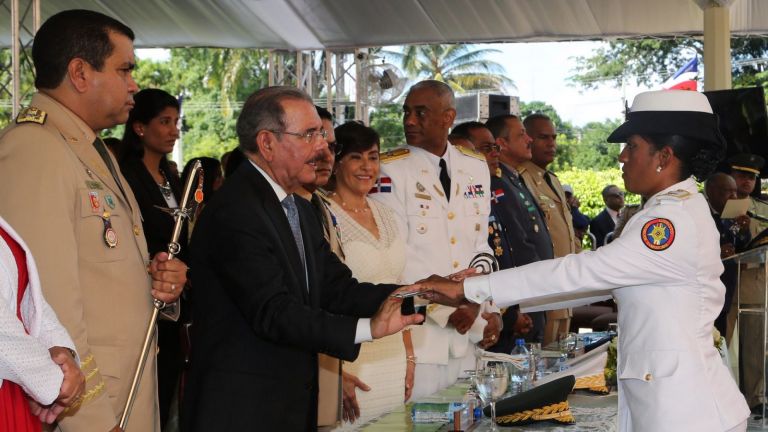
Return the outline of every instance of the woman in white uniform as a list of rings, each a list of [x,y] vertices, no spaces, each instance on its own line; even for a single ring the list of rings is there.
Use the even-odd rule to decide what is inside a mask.
[[[441,303],[454,304],[464,301],[480,302],[491,299],[501,307],[526,302],[551,303],[608,293],[616,299],[619,309],[619,430],[624,431],[694,431],[701,432],[744,431],[749,413],[745,400],[714,347],[712,335],[713,323],[723,305],[725,289],[718,277],[724,271],[719,255],[718,234],[705,200],[692,177],[702,181],[712,172],[724,153],[725,144],[717,128],[717,121],[705,96],[694,91],[659,91],[642,93],[636,97],[626,122],[611,134],[607,141],[628,143],[620,155],[626,189],[647,199],[647,203],[625,226],[622,236],[600,249],[468,279],[463,282],[429,281],[424,296]]]

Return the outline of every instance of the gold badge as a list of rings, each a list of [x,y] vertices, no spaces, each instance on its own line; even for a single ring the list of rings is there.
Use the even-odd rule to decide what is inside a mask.
[[[41,125],[45,123],[47,116],[46,112],[34,107],[27,107],[20,112],[16,119],[16,124],[29,123],[36,123]]]

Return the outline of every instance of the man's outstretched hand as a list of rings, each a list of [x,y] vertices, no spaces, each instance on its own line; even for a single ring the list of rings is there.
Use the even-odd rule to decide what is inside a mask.
[[[464,286],[463,281],[454,281],[449,279],[432,276],[428,279],[420,283],[422,292],[421,297],[426,299],[432,302],[448,306],[457,307],[467,302],[464,296]]]
[[[398,332],[410,325],[418,324],[424,320],[424,316],[420,314],[402,315],[401,311],[402,299],[390,296],[382,304],[371,320],[371,334],[374,339],[381,338]],[[420,286],[417,284],[402,287],[392,293],[393,294],[405,292],[410,292],[419,291]]]

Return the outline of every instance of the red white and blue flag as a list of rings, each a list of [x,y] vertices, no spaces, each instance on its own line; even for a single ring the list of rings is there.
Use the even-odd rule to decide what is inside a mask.
[[[662,88],[668,90],[685,90],[698,91],[698,85],[697,79],[698,75],[698,61],[697,57],[695,57],[687,63],[681,68],[671,77],[667,81],[662,84]]]
[[[504,193],[503,189],[499,188],[491,193],[491,197],[492,201],[494,204],[498,204],[501,200],[501,199],[504,195]]]
[[[391,193],[392,189],[392,182],[391,178],[387,177],[380,177],[378,182],[371,189],[368,194],[380,192],[383,193]]]

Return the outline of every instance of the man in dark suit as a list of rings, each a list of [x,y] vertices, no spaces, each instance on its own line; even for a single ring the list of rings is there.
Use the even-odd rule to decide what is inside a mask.
[[[596,247],[604,246],[606,236],[614,230],[619,212],[624,205],[624,192],[619,189],[616,185],[608,185],[602,191],[602,197],[606,207],[590,222],[590,232],[596,237]]]
[[[291,195],[302,185],[315,181],[315,161],[327,145],[322,125],[311,99],[302,91],[288,87],[268,87],[249,96],[237,121],[237,131],[241,149],[248,158],[220,189],[204,210],[191,240],[195,290],[193,352],[183,425],[187,431],[239,430],[315,431],[317,419],[317,353],[324,353],[351,362],[359,353],[359,343],[394,333],[421,320],[421,315],[401,316],[401,301],[390,296],[397,286],[358,283],[330,250],[310,203]]]
[[[486,125],[500,149],[499,156],[500,171],[491,176],[491,190],[493,198],[491,204],[491,213],[501,232],[497,240],[495,233],[491,233],[489,240],[502,269],[520,266],[541,260],[553,258],[553,244],[543,214],[536,201],[516,169],[531,158],[531,138],[527,135],[520,119],[512,114],[490,118]],[[514,335],[511,330],[516,326],[517,321],[524,318],[512,310],[507,310],[504,315],[504,328],[497,344],[489,350],[509,353],[514,345]],[[533,342],[543,341],[546,312],[536,312],[529,315],[533,322],[533,328],[525,338]]]

